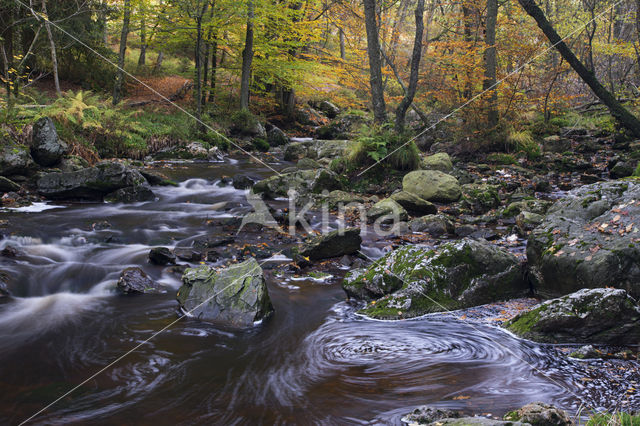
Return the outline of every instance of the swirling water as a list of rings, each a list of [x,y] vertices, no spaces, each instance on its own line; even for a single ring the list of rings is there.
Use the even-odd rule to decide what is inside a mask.
[[[276,312],[272,318],[251,330],[228,330],[192,319],[182,320],[52,406],[32,421],[39,424],[120,424],[131,423],[184,424],[399,424],[401,416],[417,405],[428,404],[496,415],[535,400],[544,400],[576,411],[582,402],[593,408],[606,407],[621,390],[600,379],[591,364],[558,357],[554,349],[520,340],[496,328],[439,315],[398,322],[371,321],[356,315],[354,307],[346,303],[338,280],[329,283],[311,279],[290,281],[268,274],[269,289]],[[247,209],[243,191],[218,184],[221,177],[239,171],[265,177],[269,171],[241,160],[238,164],[186,164],[167,172],[181,184],[177,187],[154,188],[158,201],[131,205],[83,204],[1,213],[13,233],[0,243],[0,249],[12,244],[20,251],[15,259],[1,258],[1,269],[11,276],[11,291],[16,297],[0,303],[0,423],[18,424],[177,318],[175,294],[180,278],[145,261],[150,247],[182,245],[207,232],[207,219],[237,215]],[[119,273],[127,266],[139,266],[167,289],[165,294],[132,297],[120,296],[113,290]],[[106,220],[111,227],[94,226]]]

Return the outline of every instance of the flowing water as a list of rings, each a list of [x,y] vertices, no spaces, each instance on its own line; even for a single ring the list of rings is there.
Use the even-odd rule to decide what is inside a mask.
[[[440,315],[399,322],[370,321],[355,314],[355,308],[346,303],[338,281],[295,279],[268,274],[268,285],[276,314],[251,330],[230,330],[185,318],[36,417],[36,424],[338,424],[399,423],[402,415],[421,403],[498,415],[538,399],[575,411],[582,401],[592,408],[609,407],[626,391],[628,376],[616,382],[603,364],[572,361],[558,356],[553,348],[522,341],[494,327]],[[9,245],[19,248],[16,259],[1,258],[0,268],[11,276],[10,289],[15,297],[0,304],[0,424],[18,424],[177,318],[175,291],[180,285],[179,276],[146,261],[150,247],[186,245],[196,236],[207,234],[207,220],[247,212],[244,192],[220,184],[220,178],[240,172],[259,177],[269,175],[269,171],[243,160],[212,164],[178,164],[165,172],[180,183],[179,187],[153,188],[160,200],[132,205],[86,204],[36,206],[26,210],[0,213],[12,234],[0,242],[0,249]],[[168,290],[160,295],[124,296],[115,293],[115,283],[123,268],[138,265]],[[219,207],[222,201],[230,202],[226,210]],[[106,220],[111,227],[100,226]]]

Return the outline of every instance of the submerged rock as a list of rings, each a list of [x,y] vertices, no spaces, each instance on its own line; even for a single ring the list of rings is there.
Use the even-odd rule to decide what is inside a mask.
[[[150,262],[157,265],[163,265],[174,264],[176,260],[176,256],[169,248],[163,247],[157,247],[150,250],[148,257]]]
[[[529,311],[516,316],[505,325],[507,329],[524,338],[540,342],[551,343],[590,343],[620,345],[637,345],[640,341],[640,309],[635,300],[628,295],[626,291],[620,289],[604,288],[584,289],[569,295],[556,299],[550,300]]]
[[[84,169],[76,172],[60,173],[49,173],[41,177],[38,181],[38,192],[45,197],[52,199],[86,199],[97,200],[102,199],[105,195],[122,188],[139,186],[147,184],[145,178],[136,170],[119,163],[101,163],[93,167]]]
[[[536,292],[544,297],[557,297],[585,288],[615,287],[625,289],[636,299],[640,297],[640,183],[632,181],[614,181],[584,186],[568,193],[566,198],[559,201],[550,209],[542,224],[533,230],[529,237],[527,249],[528,261]]]
[[[329,258],[340,257],[346,255],[357,253],[360,249],[362,241],[360,234],[360,228],[348,228],[343,230],[336,230],[324,235],[320,235],[312,238],[305,242],[300,251],[300,255],[307,257],[312,260],[320,260]]]
[[[420,170],[411,172],[404,176],[402,184],[403,190],[413,194],[427,201],[431,201],[447,203],[457,201],[461,195],[461,188],[456,178],[442,172],[434,170]]]
[[[262,270],[256,260],[252,258],[244,262],[233,265],[221,270],[217,270],[209,266],[187,269],[182,277],[183,285],[177,292],[177,299],[182,310],[199,319],[215,322],[238,327],[247,327],[263,319],[273,312],[273,308],[269,296]]]
[[[458,242],[443,244],[435,250],[417,246],[405,246],[391,252],[375,262],[365,270],[355,270],[348,273],[343,282],[343,288],[348,296],[375,302],[368,305],[361,312],[371,317],[393,319],[418,316],[428,313],[475,306],[488,303],[520,297],[528,293],[529,287],[523,276],[520,263],[515,256],[504,250],[485,242],[465,239]]]
[[[132,267],[124,270],[121,274],[117,282],[117,289],[126,294],[158,293],[160,290],[156,283],[141,269],[137,267]]]
[[[59,163],[68,149],[68,145],[59,139],[54,123],[49,117],[43,117],[34,124],[33,129],[31,148],[31,154],[36,163],[44,167],[49,167]]]

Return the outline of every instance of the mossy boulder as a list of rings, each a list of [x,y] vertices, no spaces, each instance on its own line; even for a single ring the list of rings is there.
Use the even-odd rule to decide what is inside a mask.
[[[145,178],[136,170],[120,163],[105,163],[98,164],[94,167],[86,168],[76,172],[58,172],[46,174],[39,179],[37,184],[39,193],[47,198],[54,199],[81,199],[100,200],[106,195],[122,188],[135,187],[148,184]]]
[[[635,170],[637,163],[629,161],[619,161],[610,169],[610,176],[613,178],[623,178],[627,177],[632,176]]]
[[[0,193],[4,193],[14,191],[19,191],[21,187],[20,186],[20,185],[5,177],[1,176],[0,177]]]
[[[518,233],[522,236],[527,236],[529,233],[543,222],[544,218],[543,216],[538,214],[526,211],[522,211],[516,218],[516,225]]]
[[[524,338],[545,343],[587,343],[621,345],[637,345],[640,341],[640,309],[635,300],[628,295],[626,291],[620,289],[604,288],[584,289],[560,298],[550,300],[527,312],[520,314],[504,325],[507,329]]]
[[[455,233],[455,226],[448,218],[442,215],[427,215],[411,220],[408,225],[412,232],[422,232],[427,233],[434,237],[440,237]]]
[[[137,267],[132,267],[124,270],[121,274],[117,282],[117,290],[125,294],[129,294],[158,293],[162,291],[157,284],[141,269]]]
[[[148,186],[144,185],[139,185],[119,189],[105,196],[104,200],[108,202],[118,203],[130,203],[151,201],[155,200],[156,196]]]
[[[340,190],[334,190],[329,193],[325,199],[331,208],[339,207],[341,204],[345,207],[350,204],[361,204],[365,202],[365,198],[359,195]]]
[[[304,157],[306,157],[317,160],[324,159],[330,160],[341,157],[345,157],[349,148],[353,143],[347,140],[307,140],[309,141],[293,142],[285,147],[284,158],[287,161],[294,161]]]
[[[429,313],[469,307],[522,296],[528,292],[529,288],[523,277],[520,264],[515,256],[502,249],[483,241],[464,239],[457,242],[444,244],[435,249],[431,249],[418,246],[406,246],[390,252],[364,270],[355,270],[348,273],[343,282],[343,288],[348,296],[371,302],[359,312],[375,318],[395,319],[418,316]]]
[[[456,178],[442,172],[434,170],[419,170],[411,172],[404,176],[403,181],[403,190],[413,194],[424,200],[432,202],[441,202],[446,203],[458,201],[461,196],[461,188]]]
[[[0,139],[0,175],[2,176],[25,175],[30,174],[36,166],[30,154],[28,147],[14,143],[7,138],[3,139],[5,140]]]
[[[375,221],[384,217],[383,222],[393,222],[406,221],[408,217],[406,210],[398,203],[391,198],[387,198],[376,203],[367,211],[367,216],[370,221]]]
[[[447,153],[437,153],[427,157],[422,160],[422,167],[426,170],[437,170],[443,172],[449,172],[453,170],[453,164],[450,157]]]
[[[289,137],[279,128],[275,126],[271,126],[267,133],[267,141],[269,145],[273,147],[285,145],[289,143]]]
[[[514,217],[521,213],[521,212],[525,211],[541,215],[544,215],[552,204],[553,203],[545,200],[531,199],[526,199],[524,200],[514,201],[510,203],[507,207],[502,210],[502,217]]]
[[[31,145],[31,154],[36,163],[44,167],[48,167],[53,166],[59,163],[68,149],[68,145],[59,139],[54,123],[49,117],[43,117],[36,122],[33,126],[32,140]]]
[[[552,405],[540,402],[534,402],[526,405],[518,410],[511,412],[504,416],[505,421],[522,422],[535,426],[570,426],[574,424],[569,415],[564,411]]]
[[[360,228],[349,228],[341,230],[336,230],[323,235],[316,236],[311,238],[304,243],[299,252],[303,256],[307,257],[311,260],[319,260],[353,254],[360,250],[362,239],[360,235]]]
[[[412,214],[425,215],[437,213],[437,208],[434,204],[406,191],[399,191],[388,197],[396,202],[406,210]]]
[[[614,287],[624,289],[634,298],[640,297],[640,182],[630,181],[606,182],[583,186],[568,193],[566,197],[552,206],[541,224],[530,233],[527,246],[527,253],[530,275],[537,293],[546,298],[562,296],[584,288]]]
[[[327,169],[320,169],[314,170],[304,169],[278,175],[272,176],[257,183],[253,187],[253,192],[257,194],[263,194],[268,197],[272,198],[279,197],[288,197],[288,190],[294,190],[299,194],[320,193],[325,190],[329,191],[342,189],[342,183],[337,174]]]
[[[248,327],[270,315],[273,311],[262,269],[255,259],[251,258],[244,262],[219,270],[209,266],[203,266],[187,269],[182,277],[183,285],[177,292],[177,297],[181,310],[198,319],[219,323],[236,327]]]
[[[462,186],[462,191],[463,195],[462,202],[463,206],[471,210],[473,214],[483,214],[500,206],[501,202],[498,192],[498,187],[494,185],[484,184],[467,184]]]

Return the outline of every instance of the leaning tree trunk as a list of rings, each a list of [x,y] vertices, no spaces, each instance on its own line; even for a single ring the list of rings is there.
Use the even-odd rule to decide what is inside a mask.
[[[58,64],[56,50],[55,42],[53,36],[49,19],[46,6],[46,1],[42,0],[42,12],[46,17],[44,21],[50,44],[51,55],[52,65],[52,70],[56,92],[58,96],[62,96],[59,79],[58,70]]]
[[[497,100],[497,89],[496,85],[497,79],[497,55],[495,43],[496,43],[496,31],[498,8],[498,4],[497,0],[487,0],[487,7],[486,30],[485,37],[486,49],[484,54],[485,66],[485,76],[483,84],[483,89],[489,92],[487,102],[487,123],[489,128],[494,128],[498,123],[499,118]]]
[[[418,0],[415,12],[416,31],[415,36],[413,50],[411,60],[411,67],[409,84],[404,97],[397,108],[396,113],[395,128],[397,132],[402,132],[404,129],[406,112],[412,103],[416,93],[419,75],[419,69],[422,53],[422,43],[424,31],[424,0]]]
[[[254,38],[254,25],[253,21],[254,17],[254,8],[253,1],[249,0],[248,5],[248,9],[246,31],[245,46],[242,55],[241,89],[240,92],[240,105],[241,109],[249,109],[249,92],[251,68],[254,52],[253,46]]]
[[[640,137],[640,120],[630,113],[618,102],[613,94],[608,91],[574,54],[557,33],[549,22],[545,17],[541,9],[536,5],[535,0],[518,0],[520,4],[527,13],[536,20],[539,27],[552,44],[580,77],[590,88],[598,98],[610,111],[620,124],[632,133],[635,137]]]
[[[124,67],[127,41],[129,30],[131,6],[131,0],[124,0],[124,9],[123,24],[120,41],[118,66],[113,92],[113,105],[117,105],[122,99],[122,91],[124,76]]]
[[[384,98],[380,51],[379,33],[376,15],[376,0],[364,0],[365,23],[367,36],[367,49],[369,58],[370,80],[372,103],[375,121],[379,123],[385,122],[387,118],[386,111],[386,106]]]

